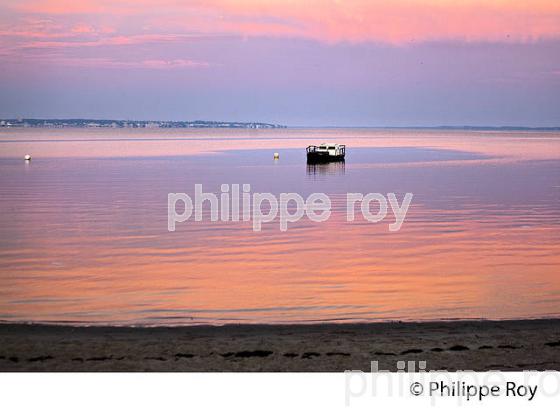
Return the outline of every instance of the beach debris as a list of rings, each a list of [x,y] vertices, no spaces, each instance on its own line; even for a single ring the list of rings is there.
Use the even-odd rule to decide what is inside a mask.
[[[177,359],[182,358],[192,358],[196,355],[193,354],[187,353],[178,353],[174,355]]]
[[[303,359],[309,359],[315,357],[319,357],[320,355],[320,353],[314,352],[304,352],[301,357]]]
[[[144,357],[145,360],[151,360],[162,361],[166,361],[167,359],[163,357],[159,356],[147,356],[149,357]]]
[[[244,358],[249,357],[266,357],[274,353],[272,351],[264,350],[255,350],[253,351],[243,351],[237,352],[235,353],[235,357],[240,357]]]
[[[455,345],[451,347],[448,349],[451,351],[463,351],[470,350],[467,346],[459,345]]]
[[[112,355],[110,356],[104,356],[94,357],[86,358],[86,361],[101,361],[112,360],[113,356]]]
[[[497,346],[499,347],[497,348],[504,349],[518,349],[521,347],[507,344],[502,344]]]
[[[268,350],[256,350],[252,351],[244,350],[246,351],[233,352],[229,352],[220,354],[221,356],[225,358],[232,357],[240,358],[261,357],[266,357],[272,354],[273,354],[273,352]]]
[[[53,356],[49,355],[45,355],[47,356],[41,356],[33,357],[28,359],[29,362],[35,362],[39,361],[42,362],[48,360],[54,359]]]
[[[412,354],[422,353],[424,351],[421,349],[416,349],[412,348],[414,349],[409,349],[404,351],[400,353],[401,355]]]

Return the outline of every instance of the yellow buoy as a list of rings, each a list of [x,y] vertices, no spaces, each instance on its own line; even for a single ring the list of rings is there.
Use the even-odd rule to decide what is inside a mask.
[[[279,159],[279,153],[274,153],[274,159]]]

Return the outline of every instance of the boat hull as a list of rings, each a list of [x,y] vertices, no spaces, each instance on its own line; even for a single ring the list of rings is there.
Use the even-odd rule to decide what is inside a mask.
[[[346,160],[344,155],[331,155],[327,152],[308,152],[307,155],[307,163],[320,163],[337,162]]]

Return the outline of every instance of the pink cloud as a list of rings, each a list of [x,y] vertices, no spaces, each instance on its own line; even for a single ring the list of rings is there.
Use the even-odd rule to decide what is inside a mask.
[[[365,0],[331,1],[311,0],[304,2],[295,2],[280,0],[247,0],[243,1],[227,0],[209,0],[216,8],[233,16],[272,17],[291,22],[294,34],[302,33],[306,37],[328,42],[348,41],[353,42],[371,41],[393,43],[405,43],[411,41],[453,40],[470,41],[527,41],[560,36],[560,3],[556,0],[527,0],[523,1],[487,0],[454,1],[432,0]]]
[[[103,1],[91,0],[82,0],[78,1],[68,0],[36,0],[26,1],[24,0],[14,6],[15,9],[25,13],[44,14],[79,14],[109,12],[110,10],[109,6],[110,4]],[[114,2],[118,4],[118,0]]]
[[[163,70],[180,69],[202,67],[206,67],[210,64],[206,62],[183,59],[165,60],[159,60],[155,59],[138,61],[124,61],[102,58],[77,58],[73,59],[69,58],[57,59],[56,63],[60,65],[85,67],[94,68],[113,68],[118,69],[122,68],[131,69],[144,69]]]
[[[42,56],[34,56],[33,60],[35,64],[55,65],[58,67],[75,67],[84,68],[107,69],[138,69],[161,70],[167,70],[184,69],[208,67],[210,64],[204,61],[191,60],[187,59],[174,59],[170,60],[158,59],[151,59],[136,61],[125,61],[111,58],[67,57],[56,55],[44,55]],[[26,60],[19,60],[20,63]]]
[[[84,0],[80,1],[60,0],[24,0],[15,7],[21,12],[53,16],[60,15],[114,16],[131,17],[138,21],[148,21],[156,16],[160,24],[158,30],[165,31],[181,22],[184,29],[208,33],[225,33],[256,36],[286,36],[303,37],[326,42],[358,42],[369,41],[399,44],[417,41],[450,40],[473,41],[531,41],[539,39],[560,37],[560,2],[556,0],[521,0],[517,1],[497,0],[355,0],[335,1],[313,0],[301,1],[273,0],[195,0],[184,2],[173,0]]]
[[[96,32],[95,28],[93,26],[86,24],[78,24],[72,28],[72,32],[74,33],[83,34],[91,34]]]
[[[177,41],[186,37],[185,35],[163,34],[141,34],[137,35],[119,35],[92,39],[80,38],[70,41],[49,41],[40,39],[35,41],[28,41],[17,46],[14,50],[35,49],[45,49],[58,48],[62,49],[69,48],[97,47],[104,46],[115,46],[136,45],[150,43],[157,43]],[[61,37],[72,37],[69,35],[65,35]],[[40,35],[39,37],[49,37]],[[0,36],[3,34],[0,31]],[[27,35],[31,33],[24,33]]]
[[[142,62],[142,66],[147,68],[158,69],[172,69],[181,68],[202,67],[206,67],[210,65],[206,62],[203,62],[190,60],[178,59],[173,60],[146,60]]]
[[[27,17],[22,17],[16,22],[3,23],[0,20],[0,37],[7,37],[24,40],[29,38],[33,38],[39,40],[46,39],[69,38],[77,38],[86,36],[93,37],[115,33],[115,29],[107,25],[95,25],[82,23],[72,24],[61,22],[57,22],[51,19],[39,19]]]

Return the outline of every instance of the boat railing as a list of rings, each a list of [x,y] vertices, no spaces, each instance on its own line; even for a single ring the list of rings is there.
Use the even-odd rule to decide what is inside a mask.
[[[313,153],[317,151],[319,147],[320,146],[313,145],[311,145],[307,147],[307,153]],[[338,145],[338,147],[337,147],[340,154],[343,155],[345,154],[345,145]]]

